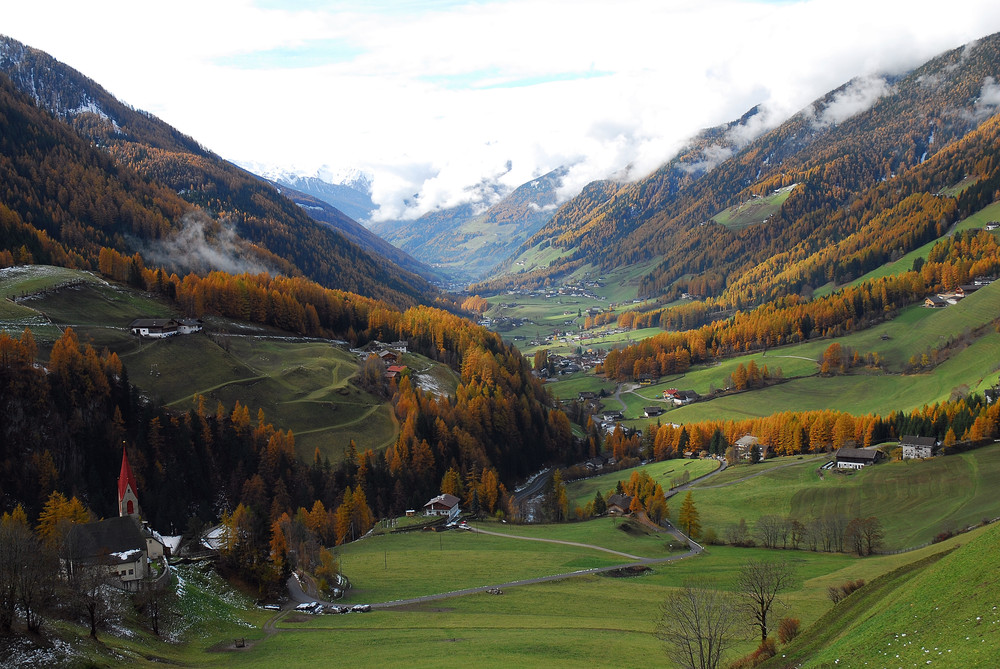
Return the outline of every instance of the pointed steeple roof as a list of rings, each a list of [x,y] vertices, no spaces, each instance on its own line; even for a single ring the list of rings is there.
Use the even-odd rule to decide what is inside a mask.
[[[123,456],[120,474],[118,480],[118,500],[120,504],[128,487],[131,486],[133,494],[137,495],[137,486],[135,478],[127,458],[127,453],[123,446]]]

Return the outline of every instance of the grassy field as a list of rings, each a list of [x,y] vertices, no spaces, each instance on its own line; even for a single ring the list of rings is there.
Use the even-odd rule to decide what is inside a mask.
[[[573,667],[582,666],[645,667],[662,661],[662,648],[653,633],[663,596],[692,577],[708,577],[724,589],[731,588],[734,574],[748,558],[788,561],[795,575],[774,616],[792,615],[819,632],[841,630],[823,622],[832,613],[851,611],[844,625],[859,625],[859,633],[842,634],[829,649],[806,647],[797,654],[815,666],[813,657],[874,657],[872,650],[911,623],[936,644],[958,649],[957,641],[967,635],[979,640],[978,655],[956,655],[968,661],[944,666],[983,666],[983,637],[991,650],[993,637],[974,632],[993,632],[995,588],[982,586],[973,598],[962,595],[972,573],[976,583],[991,584],[997,531],[987,527],[909,553],[860,559],[845,555],[712,546],[702,555],[655,566],[640,576],[583,575],[534,585],[504,588],[504,595],[473,594],[359,614],[316,616],[285,614],[272,632],[262,627],[271,616],[212,576],[185,567],[173,643],[158,640],[145,633],[103,636],[100,644],[92,644],[78,628],[63,632],[86,657],[102,665],[158,666],[166,663],[187,666],[312,667],[335,651],[338,664],[347,666],[486,667],[535,666]],[[367,539],[341,548],[342,568],[356,586],[349,601],[390,601],[422,593],[448,592],[472,585],[500,584],[519,576],[573,571],[597,563],[623,562],[590,549],[457,532],[397,534]],[[488,527],[520,535],[592,543],[639,555],[664,556],[663,535],[622,531],[623,521],[600,520],[554,526],[504,526],[491,523]],[[826,595],[827,587],[858,578],[877,583],[880,576],[961,545],[973,547],[971,555],[963,556],[964,548],[939,560],[953,581],[934,571],[892,581],[907,588],[877,588],[863,609],[833,609]],[[969,607],[942,624],[935,607],[952,612],[949,596],[969,600]],[[750,633],[732,652],[732,657],[749,652],[755,644]],[[251,645],[239,651],[224,650],[236,638],[246,638]],[[868,612],[889,617],[875,627]],[[960,636],[964,624],[971,632]]]
[[[770,469],[763,475],[736,481],[730,480],[740,471],[753,475],[755,467],[736,467],[693,488],[693,496],[703,528],[713,528],[721,535],[725,527],[744,517],[750,527],[761,514],[791,515],[803,520],[816,516],[840,514],[849,517],[879,516],[886,532],[886,547],[891,550],[910,547],[929,541],[942,531],[959,529],[1000,515],[1000,502],[991,491],[1000,483],[1000,444],[970,452],[923,461],[888,463],[849,474],[826,471],[821,478],[816,468],[826,459],[817,461],[805,456],[799,465]]]
[[[341,568],[353,585],[348,597],[349,602],[375,602],[409,598],[467,588],[499,584],[510,581],[629,562],[627,558],[587,548],[499,537],[464,531],[414,532],[377,536],[340,547]],[[643,543],[648,547],[649,541],[641,542],[620,531],[620,546],[613,549],[626,552],[630,546],[638,550]],[[661,544],[667,539],[659,537],[659,557],[666,554]],[[425,567],[435,565],[447,566],[445,571]],[[512,527],[511,532],[516,533],[519,527]]]
[[[766,196],[752,199],[724,210],[710,219],[730,229],[739,230],[764,221],[773,214],[777,213],[792,192],[794,185],[779,189]]]
[[[315,616],[284,614],[273,631],[264,631],[264,623],[275,614],[254,607],[250,599],[194,567],[182,568],[183,588],[165,641],[144,632],[125,634],[102,632],[100,643],[92,643],[81,628],[60,623],[61,637],[71,641],[79,656],[99,665],[161,666],[165,663],[182,666],[313,667],[335,654],[339,666],[488,667],[535,666],[571,667],[588,666],[645,667],[663,662],[662,649],[653,632],[663,596],[693,576],[713,578],[722,588],[731,588],[732,576],[746,559],[788,560],[796,573],[776,615],[798,616],[806,628],[832,611],[826,588],[852,578],[874,581],[882,575],[966,543],[974,550],[967,556],[958,550],[938,562],[957,577],[975,573],[981,581],[990,579],[997,532],[978,530],[909,554],[859,559],[841,555],[712,547],[701,556],[653,567],[643,575],[629,578],[589,575],[505,590],[503,595],[476,594],[360,614]],[[375,549],[346,553],[345,571],[354,579],[363,559],[366,571],[383,577],[387,571],[404,571],[438,593],[454,588],[453,567],[466,568],[440,559],[438,542],[468,537],[465,547],[457,542],[443,552],[466,562],[486,561],[482,569],[494,576],[516,571],[521,552],[515,549],[478,549],[470,543],[488,539],[457,532],[441,534],[427,532],[409,535],[420,560],[412,569],[393,561]],[[948,607],[948,595],[963,593],[963,582],[942,580],[942,587],[932,590],[940,575],[935,571],[908,581],[922,587],[898,609],[900,616],[874,629],[866,621],[861,635],[844,635],[844,639],[880,638],[878,632],[912,621],[908,602],[931,596],[930,602],[918,609],[923,624],[940,620],[933,607]],[[879,590],[871,608],[892,611],[901,592]],[[397,587],[383,589],[389,599],[401,598],[414,587],[403,577],[393,580]],[[994,591],[984,588],[970,599],[970,611],[992,598]],[[960,629],[949,623],[943,626],[942,643],[958,640]],[[755,643],[749,638],[732,651],[732,657],[749,652]],[[249,641],[246,649],[226,650],[237,637]],[[860,624],[869,618],[854,611],[850,624]],[[976,624],[970,617],[954,616],[957,624]],[[987,666],[975,661],[950,666]],[[498,542],[523,543],[513,539],[493,538]],[[957,656],[982,660],[984,655]]]
[[[282,631],[239,658],[242,666],[305,666],[329,653],[329,643],[337,643],[337,661],[352,666],[475,667],[543,666],[564,667],[593,666],[640,667],[663,663],[662,649],[653,632],[660,602],[668,591],[694,576],[714,577],[721,587],[729,587],[733,575],[747,558],[788,559],[796,571],[791,591],[782,596],[784,606],[776,613],[798,617],[808,626],[831,608],[825,588],[851,578],[871,580],[888,571],[954,545],[954,540],[913,553],[860,560],[842,555],[797,553],[713,547],[705,555],[654,567],[643,576],[627,578],[591,575],[505,590],[502,596],[479,594],[378,611],[362,616],[330,616],[297,618],[280,624]],[[432,556],[437,537],[425,532],[427,556]],[[749,639],[734,650],[734,654],[748,652],[755,646]],[[447,569],[439,571],[440,587],[451,581]],[[442,564],[432,559],[423,564]]]
[[[814,626],[783,651],[788,656],[763,666],[777,668],[791,665],[804,667],[905,666],[990,667],[1000,665],[1000,614],[996,605],[997,584],[995,557],[1000,547],[1000,528],[993,527],[970,537],[961,549],[947,554],[929,557],[881,576],[824,615]]]
[[[570,482],[566,486],[571,509],[577,506],[583,507],[594,498],[598,490],[606,497],[608,491],[614,489],[618,481],[627,482],[635,470],[643,470],[666,491],[671,488],[671,480],[682,476],[686,471],[692,480],[715,470],[720,464],[714,460],[705,460],[673,459],[595,476]]]
[[[899,410],[906,412],[924,405],[949,399],[953,391],[969,390],[981,392],[995,383],[998,377],[994,362],[1000,355],[1000,335],[991,332],[928,373],[907,375],[885,374],[800,378],[759,390],[721,397],[709,402],[700,402],[676,409],[663,416],[665,420],[683,423],[712,419],[736,419],[752,416],[771,415],[779,406],[784,410],[809,410],[830,409],[844,411],[857,415],[872,413],[884,415]]]

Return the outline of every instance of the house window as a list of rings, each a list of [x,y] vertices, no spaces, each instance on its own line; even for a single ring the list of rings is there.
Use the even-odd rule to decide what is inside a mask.
[[[129,569],[128,572],[129,575],[133,575],[134,571],[134,569]]]
[[[127,514],[131,516],[134,512],[133,501],[128,499],[127,504]]]

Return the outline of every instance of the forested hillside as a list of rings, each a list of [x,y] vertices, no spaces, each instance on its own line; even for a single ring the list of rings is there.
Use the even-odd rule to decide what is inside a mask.
[[[3,97],[3,171],[7,192],[4,204],[29,226],[19,234],[36,260],[65,264],[70,256],[75,266],[94,268],[99,247],[158,255],[159,263],[179,270],[206,269],[185,264],[200,255],[191,250],[192,243],[211,249],[202,258],[226,258],[234,269],[241,258],[249,257],[250,267],[286,274],[301,274],[323,284],[387,300],[401,306],[435,301],[437,292],[423,279],[361,249],[332,227],[318,223],[269,184],[224,161],[154,117],[125,106],[89,79],[45,54],[4,37],[0,42],[0,87]],[[198,208],[207,215],[193,221],[182,217]],[[32,226],[43,230],[48,239],[33,239]]]
[[[936,58],[905,76],[855,80],[832,92],[775,129],[747,142],[752,135],[753,113],[733,125],[701,134],[689,149],[650,176],[631,184],[601,184],[562,206],[549,224],[526,243],[526,247],[546,241],[569,252],[545,270],[512,276],[481,287],[498,289],[506,285],[533,285],[541,276],[556,278],[588,262],[603,271],[659,257],[659,264],[642,279],[638,293],[670,300],[684,292],[700,296],[718,296],[742,280],[746,287],[732,301],[754,303],[832,281],[845,282],[882,262],[869,238],[863,252],[835,247],[878,216],[884,216],[891,228],[918,209],[938,227],[955,221],[960,206],[950,202],[944,189],[978,182],[989,169],[988,163],[938,161],[933,177],[925,171],[919,185],[906,181],[909,171],[959,142],[995,112],[994,82],[1000,71],[1000,37],[992,36]],[[776,213],[756,224],[734,229],[711,220],[724,209],[794,186]],[[934,231],[917,225],[917,229],[879,242],[888,254],[899,254],[925,242]],[[825,260],[794,281],[780,274],[788,263],[828,248]],[[937,203],[914,201],[896,195],[899,189],[945,197]],[[895,215],[883,212],[899,206]],[[871,104],[862,110],[862,98]]]
[[[180,277],[144,267],[137,259],[105,248],[101,253],[102,271],[110,278],[120,277],[194,315],[216,314],[350,342],[358,347],[372,340],[406,340],[410,350],[450,365],[462,379],[453,397],[436,396],[414,387],[408,374],[389,384],[389,401],[401,426],[396,442],[384,453],[357,449],[352,441],[340,443],[346,458],[335,466],[318,454],[305,463],[295,456],[295,434],[271,423],[261,410],[243,403],[210,406],[202,399],[176,410],[155,406],[130,383],[127,367],[115,353],[97,351],[68,328],[48,351],[40,351],[29,329],[16,338],[0,333],[0,402],[4,420],[0,425],[0,502],[6,510],[20,504],[34,519],[54,492],[77,497],[98,515],[112,514],[114,482],[124,445],[143,491],[143,513],[156,527],[178,529],[233,513],[248,529],[247,546],[232,566],[253,582],[270,582],[281,574],[269,545],[273,523],[303,507],[323,518],[325,544],[362,535],[374,521],[423,504],[449,478],[468,504],[474,494],[490,512],[511,510],[506,489],[546,463],[579,457],[568,420],[529,371],[526,359],[496,335],[460,317],[425,306],[401,311],[380,301],[322,287],[306,279],[217,273]],[[335,515],[358,512],[352,532],[333,530]],[[364,366],[359,383],[383,382],[384,367]]]

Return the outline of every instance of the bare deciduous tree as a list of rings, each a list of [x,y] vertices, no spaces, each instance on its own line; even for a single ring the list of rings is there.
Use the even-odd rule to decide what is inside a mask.
[[[710,581],[691,581],[668,595],[661,607],[661,617],[656,628],[656,635],[665,645],[665,651],[670,659],[685,669],[714,669],[719,666],[726,651],[734,642],[739,620],[739,608],[733,594],[715,588]]]
[[[768,617],[779,593],[789,586],[794,576],[794,567],[789,563],[784,561],[753,559],[743,564],[737,578],[737,589],[744,605],[744,609],[752,615],[754,625],[760,629],[762,642],[768,638]]]

